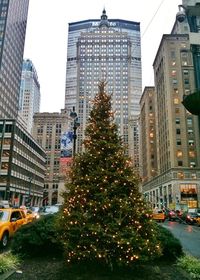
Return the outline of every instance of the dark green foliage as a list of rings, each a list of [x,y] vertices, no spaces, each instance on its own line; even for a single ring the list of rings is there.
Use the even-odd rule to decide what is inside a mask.
[[[52,254],[61,253],[62,249],[61,245],[59,241],[59,235],[56,226],[55,228],[57,215],[55,214],[53,215],[47,215],[31,223],[25,225],[20,228],[15,234],[11,243],[11,249],[14,253],[31,256],[37,255],[39,256],[54,253]]]
[[[181,244],[179,240],[175,237],[173,235],[169,230],[163,227],[158,225],[158,228],[159,234],[158,238],[160,242],[163,254],[162,258],[168,260],[174,260],[183,255],[182,245]]]
[[[93,100],[93,105],[85,132],[84,145],[85,149],[83,153],[76,156],[73,165],[71,175],[71,182],[66,184],[66,188],[70,191],[64,194],[64,210],[60,222],[63,243],[67,262],[73,262],[77,263],[83,261],[106,263],[113,265],[117,263],[120,265],[129,265],[133,262],[141,260],[151,259],[160,254],[160,249],[154,222],[148,217],[149,210],[139,191],[139,177],[133,168],[131,159],[125,155],[125,151],[115,123],[113,113],[111,109],[111,96],[107,94],[105,89],[106,85],[104,81],[99,83],[99,92]]]

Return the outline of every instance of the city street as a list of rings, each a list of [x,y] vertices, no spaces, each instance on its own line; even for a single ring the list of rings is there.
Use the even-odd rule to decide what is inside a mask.
[[[198,227],[195,225],[179,224],[179,222],[165,221],[165,222],[163,225],[163,226],[171,231],[174,235],[176,237],[180,240],[183,247],[184,251],[196,257],[200,258],[200,227]]]

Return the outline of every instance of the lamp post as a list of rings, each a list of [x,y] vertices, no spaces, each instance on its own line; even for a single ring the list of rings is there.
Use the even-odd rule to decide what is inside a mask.
[[[31,177],[27,178],[29,179],[29,185],[28,194],[28,198],[26,202],[27,205],[25,206],[30,206],[31,198],[31,188],[32,178]]]
[[[75,108],[73,105],[73,109],[70,113],[70,116],[73,120],[73,157],[75,156],[76,150],[76,142],[77,136],[76,132],[77,128],[81,125],[80,124],[76,111],[75,113]]]

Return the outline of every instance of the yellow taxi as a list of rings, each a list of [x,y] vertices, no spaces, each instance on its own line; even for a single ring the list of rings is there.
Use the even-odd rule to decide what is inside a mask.
[[[0,246],[4,248],[5,247],[7,246],[9,240],[14,234],[18,229],[20,227],[28,222],[26,215],[22,209],[8,208],[4,208],[0,209]]]
[[[26,214],[27,222],[31,222],[36,219],[36,216],[34,212],[29,209],[26,211]]]
[[[200,217],[199,215],[196,219],[196,222],[199,227],[200,225]]]
[[[160,209],[154,209],[154,210],[152,214],[152,218],[157,221],[160,222],[164,222],[166,217],[164,211]]]
[[[36,219],[35,213],[30,209],[28,208],[25,207],[27,206],[20,206],[20,210],[21,208],[25,214],[26,215],[27,223],[31,222]]]

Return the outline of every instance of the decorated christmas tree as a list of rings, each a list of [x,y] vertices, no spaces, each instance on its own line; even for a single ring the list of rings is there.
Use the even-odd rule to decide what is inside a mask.
[[[103,81],[99,83],[99,92],[93,100],[93,106],[90,115],[85,133],[84,148],[84,152],[75,157],[71,173],[71,182],[66,184],[66,188],[70,191],[64,194],[64,201],[62,217],[60,219],[60,225],[62,229],[62,239],[64,246],[67,262],[75,262],[84,260],[93,261],[99,261],[111,264],[115,263],[120,264],[130,264],[134,261],[140,259],[144,260],[157,256],[160,252],[160,248],[156,236],[156,231],[154,222],[149,218],[147,207],[139,192],[138,186],[139,182],[138,175],[134,173],[131,161],[128,157],[124,155],[124,149],[114,120],[114,116],[111,107],[111,96],[106,93],[106,83]]]

